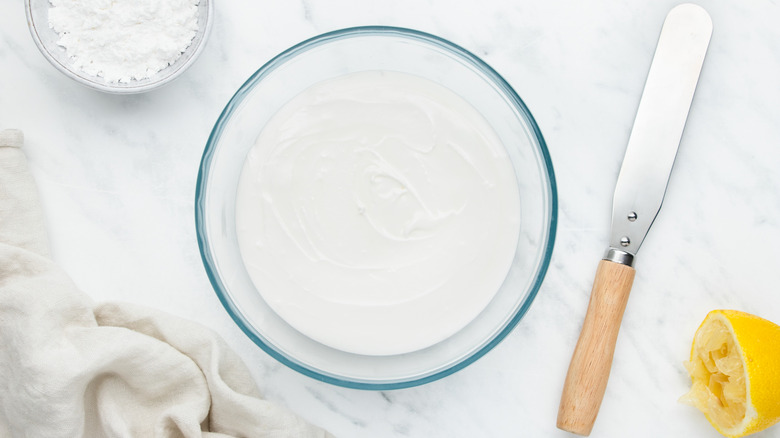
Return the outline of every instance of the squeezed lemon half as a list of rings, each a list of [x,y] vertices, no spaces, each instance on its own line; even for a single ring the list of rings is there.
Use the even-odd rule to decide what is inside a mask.
[[[714,310],[707,315],[694,336],[690,360],[685,365],[692,379],[692,389],[679,400],[692,405],[703,412],[712,425],[723,435],[730,438],[742,437],[765,429],[780,420],[780,326],[754,315],[732,310]]]

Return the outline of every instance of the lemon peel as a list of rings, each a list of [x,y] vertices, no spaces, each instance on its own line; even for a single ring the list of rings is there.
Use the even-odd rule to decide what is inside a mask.
[[[690,359],[685,365],[692,379],[692,389],[679,400],[700,409],[718,432],[729,438],[738,438],[763,430],[780,421],[780,326],[757,316],[734,310],[714,310],[707,315],[694,336]]]

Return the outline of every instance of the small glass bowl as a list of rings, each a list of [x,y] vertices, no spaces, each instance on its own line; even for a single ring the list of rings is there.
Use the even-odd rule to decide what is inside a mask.
[[[236,92],[219,117],[205,147],[197,184],[195,210],[197,236],[206,271],[219,298],[231,317],[252,340],[270,355],[291,368],[315,379],[346,387],[377,390],[404,388],[429,382],[453,373],[478,359],[502,340],[525,314],[539,289],[548,267],[553,247],[557,217],[557,196],[552,164],[544,140],[529,110],[505,80],[486,64],[468,51],[438,37],[407,29],[387,27],[358,27],[323,34],[288,49],[262,67]],[[263,299],[251,281],[242,261],[236,235],[235,212],[236,190],[245,158],[267,121],[289,100],[314,84],[333,77],[365,70],[387,70],[417,75],[448,87],[475,107],[491,125],[506,147],[517,177],[521,208],[521,228],[514,260],[505,281],[488,306],[468,325],[450,337],[428,348],[400,355],[370,356],[344,352],[319,343],[298,332],[277,315]]]
[[[160,87],[172,81],[184,72],[196,59],[203,49],[210,32],[213,10],[213,0],[200,0],[198,7],[198,29],[192,42],[175,62],[148,78],[140,80],[132,80],[126,83],[110,82],[101,77],[89,74],[75,67],[69,58],[64,48],[57,44],[59,36],[49,25],[48,15],[51,5],[49,0],[25,0],[25,6],[28,26],[35,43],[46,59],[56,68],[70,78],[88,87],[104,92],[116,94],[132,94],[146,92]]]

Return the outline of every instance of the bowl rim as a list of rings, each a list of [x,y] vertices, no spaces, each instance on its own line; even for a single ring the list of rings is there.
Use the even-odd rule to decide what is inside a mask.
[[[320,34],[294,45],[273,57],[248,78],[230,99],[219,116],[208,138],[201,161],[196,183],[194,212],[197,241],[206,273],[218,298],[229,315],[244,333],[265,352],[284,365],[313,379],[348,388],[368,390],[389,390],[413,387],[434,381],[459,371],[479,359],[501,342],[514,328],[528,311],[540,288],[550,264],[556,235],[558,210],[557,187],[551,159],[546,143],[534,118],[525,103],[502,76],[473,53],[443,38],[413,29],[390,26],[359,26],[340,29]],[[341,38],[364,36],[387,36],[385,35],[406,37],[443,48],[475,67],[497,86],[524,118],[538,143],[549,187],[549,225],[541,261],[525,300],[503,329],[496,334],[491,340],[457,362],[435,372],[421,377],[400,381],[374,382],[358,381],[341,378],[304,366],[281,353],[261,339],[248,327],[249,323],[242,318],[216,272],[204,225],[205,193],[212,159],[217,142],[230,116],[257,83],[289,59],[307,50]]]
[[[32,15],[32,0],[24,0],[27,25],[35,44],[46,60],[58,70],[75,81],[89,88],[112,94],[138,94],[156,89],[171,82],[178,77],[192,65],[202,52],[210,35],[212,26],[214,9],[214,0],[208,0],[207,11],[205,19],[205,27],[201,38],[191,55],[186,61],[179,65],[169,74],[155,81],[136,86],[115,87],[86,79],[55,58],[44,44],[38,33],[38,26],[34,22]],[[167,66],[172,68],[176,63]]]

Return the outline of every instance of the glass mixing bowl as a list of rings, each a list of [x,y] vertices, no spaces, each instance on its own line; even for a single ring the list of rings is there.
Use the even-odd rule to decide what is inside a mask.
[[[49,25],[49,10],[51,5],[49,0],[25,0],[25,5],[28,27],[36,45],[47,60],[57,69],[70,78],[86,86],[103,92],[115,94],[133,94],[145,92],[161,87],[177,78],[196,60],[203,49],[210,33],[211,28],[214,5],[212,0],[200,0],[198,4],[198,29],[191,43],[175,62],[148,78],[121,83],[107,81],[102,77],[91,75],[75,67],[69,58],[64,48],[58,45],[59,35]]]
[[[528,108],[504,79],[480,59],[462,48],[438,37],[412,30],[388,27],[358,27],[327,33],[301,43],[285,51],[260,68],[233,96],[215,124],[204,151],[197,183],[195,209],[197,236],[205,268],[219,299],[235,322],[253,341],[270,355],[291,368],[315,379],[346,387],[382,390],[414,386],[438,379],[465,367],[486,353],[504,338],[526,313],[539,289],[548,267],[553,247],[557,217],[557,195],[551,160],[541,133]],[[399,355],[372,356],[349,353],[323,345],[298,332],[275,313],[256,290],[243,264],[236,235],[235,208],[237,186],[246,155],[269,119],[288,101],[315,83],[346,74],[366,70],[388,70],[416,75],[437,82],[455,92],[477,109],[491,125],[505,146],[515,171],[520,196],[521,228],[514,259],[507,277],[488,306],[470,323],[452,336],[428,348]]]

